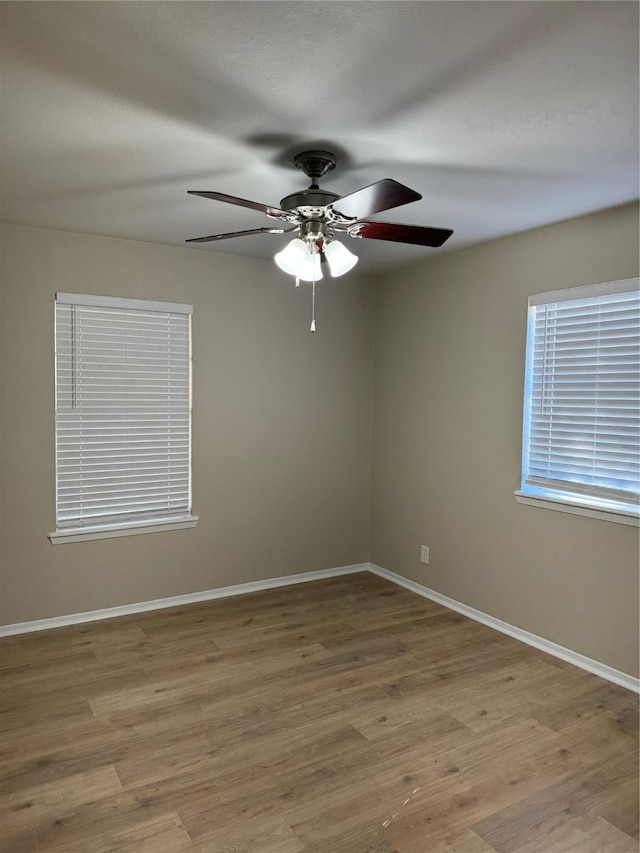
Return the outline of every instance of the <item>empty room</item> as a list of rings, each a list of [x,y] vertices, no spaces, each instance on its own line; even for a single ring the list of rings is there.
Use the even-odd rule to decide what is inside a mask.
[[[9,853],[638,853],[638,796],[640,389],[638,2],[406,2],[402,0],[239,0],[232,2],[52,2],[1,2],[0,681],[0,849]]]

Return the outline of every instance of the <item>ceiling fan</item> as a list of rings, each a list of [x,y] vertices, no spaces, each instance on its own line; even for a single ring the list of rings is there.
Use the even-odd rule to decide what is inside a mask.
[[[297,232],[297,236],[273,259],[284,272],[295,276],[297,286],[300,280],[313,282],[315,307],[315,282],[323,278],[322,265],[327,264],[332,277],[343,275],[355,266],[358,259],[336,238],[336,234],[345,233],[350,237],[372,239],[434,247],[440,247],[454,232],[450,229],[418,226],[367,220],[369,216],[421,199],[419,193],[390,178],[386,178],[342,197],[319,187],[318,180],[336,167],[336,157],[332,152],[321,150],[306,150],[294,157],[294,164],[311,179],[311,185],[306,189],[290,194],[281,200],[280,208],[213,191],[187,191],[191,194],[252,209],[278,221],[282,227],[264,227],[189,239],[188,243],[203,243],[264,233],[279,234]],[[313,308],[311,330],[316,331]]]
[[[311,185],[305,190],[285,196],[277,207],[223,193],[188,190],[189,194],[247,207],[279,221],[281,228],[257,228],[189,239],[186,243],[209,243],[234,237],[247,237],[252,234],[286,234],[297,232],[297,236],[273,259],[282,271],[296,277],[296,288],[302,280],[314,283],[311,313],[311,331],[315,333],[315,285],[322,277],[322,266],[326,264],[333,278],[348,273],[359,260],[335,235],[345,233],[350,237],[363,237],[370,240],[387,240],[394,243],[412,243],[418,246],[439,247],[454,233],[450,228],[426,228],[419,225],[400,225],[394,222],[370,222],[366,217],[421,199],[420,194],[389,177],[342,197],[318,186],[318,179],[336,167],[336,156],[330,151],[303,151],[292,160],[311,180]]]

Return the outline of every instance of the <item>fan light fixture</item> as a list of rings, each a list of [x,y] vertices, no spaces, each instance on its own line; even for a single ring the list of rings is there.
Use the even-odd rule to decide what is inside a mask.
[[[312,282],[312,315],[310,331],[316,332],[315,311],[316,282],[323,278],[321,266],[322,259],[326,260],[332,277],[338,277],[345,274],[354,267],[359,259],[341,243],[326,235],[321,226],[316,232],[312,223],[304,239],[296,237],[281,251],[274,256],[277,266],[286,273],[295,276],[297,288],[301,281]]]
[[[322,250],[319,250],[315,241],[306,242],[300,238],[295,238],[280,252],[275,255],[274,259],[279,268],[285,272],[303,281],[317,281],[323,278],[321,267],[321,252],[328,262],[329,269],[332,277],[339,277],[350,271],[358,261],[358,257],[352,253],[338,240],[324,241]]]

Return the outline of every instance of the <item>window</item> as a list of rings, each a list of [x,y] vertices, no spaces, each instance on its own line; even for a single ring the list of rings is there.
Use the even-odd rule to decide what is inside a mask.
[[[640,298],[637,278],[624,281],[581,287],[533,296],[529,301],[525,387],[522,486],[516,494],[521,502],[541,504],[636,524],[640,475],[639,431],[640,427]]]
[[[48,535],[53,543],[192,526],[198,521],[191,512],[191,305],[58,293],[55,302],[56,428],[56,532]]]

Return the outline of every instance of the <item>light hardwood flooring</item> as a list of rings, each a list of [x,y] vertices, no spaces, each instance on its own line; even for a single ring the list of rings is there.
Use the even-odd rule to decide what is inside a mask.
[[[546,655],[372,575],[366,573],[12,638],[1,642],[3,727],[1,747],[3,853],[139,853],[620,853],[638,852],[638,696]]]

